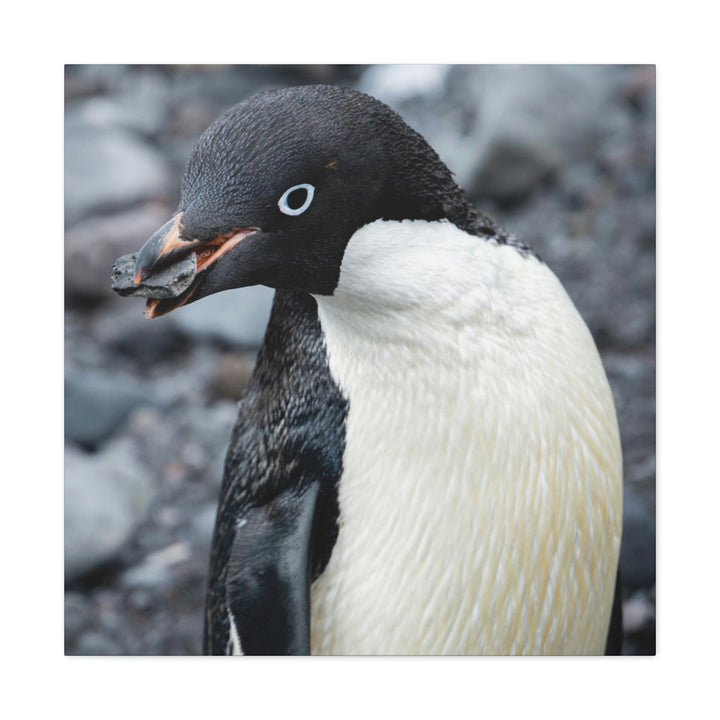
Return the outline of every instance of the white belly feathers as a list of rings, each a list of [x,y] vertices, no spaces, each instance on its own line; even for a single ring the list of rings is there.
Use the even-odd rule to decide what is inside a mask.
[[[544,264],[511,248],[473,237],[447,222],[377,221],[357,231],[348,245],[334,297],[316,297],[332,375],[349,402],[343,472],[339,488],[339,535],[327,568],[312,586],[311,648],[319,654],[602,654],[611,610],[621,531],[622,471],[618,429],[610,390],[592,337],[557,279]]]

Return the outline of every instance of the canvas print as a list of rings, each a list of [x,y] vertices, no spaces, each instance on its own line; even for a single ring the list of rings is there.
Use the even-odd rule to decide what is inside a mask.
[[[655,653],[655,73],[654,66],[570,65],[164,66],[74,65],[65,71],[65,648],[67,655],[646,655]]]

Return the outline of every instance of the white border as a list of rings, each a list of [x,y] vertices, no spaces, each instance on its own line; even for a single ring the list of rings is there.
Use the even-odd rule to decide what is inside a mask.
[[[664,9],[650,2],[558,3],[504,3],[502,7],[456,2],[428,5],[367,2],[342,9],[335,3],[298,4],[126,3],[110,7],[70,1],[42,10],[13,7],[14,44],[4,44],[3,173],[8,184],[2,210],[5,254],[4,312],[5,440],[3,551],[3,604],[6,706],[24,715],[66,711],[77,717],[119,717],[306,716],[460,716],[642,717],[660,711],[685,717],[704,716],[716,703],[713,684],[717,642],[716,608],[717,434],[717,217],[717,102],[715,25],[708,4],[691,1]],[[658,63],[658,245],[659,249],[658,412],[658,658],[577,659],[324,659],[228,661],[193,659],[62,658],[62,240],[62,63],[125,62],[132,58],[137,62],[557,62]]]

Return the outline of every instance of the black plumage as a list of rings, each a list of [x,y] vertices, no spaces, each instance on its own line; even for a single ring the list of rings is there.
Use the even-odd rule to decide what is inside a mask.
[[[305,491],[316,482],[320,491],[317,500],[309,571],[312,578],[317,577],[326,565],[337,534],[337,483],[341,475],[347,403],[330,377],[315,302],[310,295],[277,290],[269,324],[252,379],[242,401],[227,456],[211,555],[207,601],[204,649],[207,654],[224,654],[228,648],[229,632],[228,606],[238,597],[231,592],[233,577],[228,577],[229,563],[236,540],[236,523],[255,508],[266,506],[286,491]],[[240,635],[256,633],[257,628],[242,624],[248,621],[238,617]],[[283,612],[276,611],[272,616],[282,623]]]

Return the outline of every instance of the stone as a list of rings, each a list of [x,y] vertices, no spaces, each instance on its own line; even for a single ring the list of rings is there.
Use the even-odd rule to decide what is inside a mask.
[[[414,100],[419,97],[442,97],[447,77],[451,69],[450,65],[436,64],[414,64],[408,65],[394,64],[392,65],[373,65],[367,68],[362,75],[360,82],[360,89],[387,104],[394,106]]]
[[[151,137],[160,133],[167,124],[169,112],[169,100],[167,83],[160,73],[150,68],[144,68],[139,72],[131,74],[116,69],[120,66],[104,66],[104,76],[95,77],[94,82],[103,83],[112,83],[116,92],[97,95],[68,104],[67,116],[71,122],[80,122],[99,127],[115,127],[122,128]],[[75,90],[93,81],[92,76],[83,78],[76,74],[70,87]]]
[[[255,363],[255,356],[248,353],[230,352],[224,354],[219,358],[217,368],[210,381],[209,390],[213,398],[223,398],[237,401],[242,397],[252,375]]]
[[[173,566],[185,562],[191,558],[191,552],[189,544],[185,542],[177,542],[146,556],[142,562],[124,572],[121,577],[121,583],[128,588],[144,590],[149,590],[169,585],[174,577],[172,571]]]
[[[187,337],[170,321],[150,320],[143,315],[144,303],[137,300],[123,303],[111,312],[103,312],[101,321],[94,324],[93,331],[98,343],[118,357],[143,366],[153,367],[158,363],[167,362],[169,359],[187,357],[188,345]]]
[[[133,133],[123,128],[99,126],[83,122],[67,122],[65,130],[65,217],[66,228],[94,214],[125,209],[134,204],[151,199],[168,199],[173,187],[164,157],[152,146]]]
[[[275,291],[262,285],[225,291],[203,298],[196,302],[173,311],[170,315],[177,327],[193,341],[210,341],[238,348],[258,348],[263,340]]]
[[[151,473],[137,458],[134,444],[129,439],[118,439],[96,454],[88,454],[66,445],[65,458],[65,492],[64,496],[65,536],[65,579],[68,585],[101,566],[117,559],[140,525],[146,519],[156,492],[155,481]]]
[[[113,263],[118,256],[138,249],[169,219],[171,210],[168,204],[161,202],[151,202],[138,205],[130,209],[96,218],[86,219],[69,228],[65,235],[65,292],[68,299],[86,302],[110,301],[115,299],[111,287],[111,271]]]
[[[197,266],[197,255],[191,252],[176,262],[152,272],[143,278],[136,284],[134,278],[137,253],[132,253],[118,258],[113,265],[111,278],[113,291],[124,297],[136,296],[156,299],[177,297],[190,287],[195,277]]]
[[[600,145],[613,143],[627,134],[630,124],[628,113],[613,97],[617,83],[617,69],[603,66],[520,65],[413,66],[381,66],[370,67],[360,79],[360,88],[387,102],[403,116],[409,124],[425,136],[471,196],[481,202],[488,199],[502,203],[516,202],[558,171],[568,161],[595,155]]]
[[[134,409],[144,405],[155,405],[156,401],[149,389],[129,376],[121,374],[107,374],[81,370],[77,368],[67,368],[65,380],[65,402],[64,415],[66,440],[73,442],[87,449],[96,449],[120,427]]]

